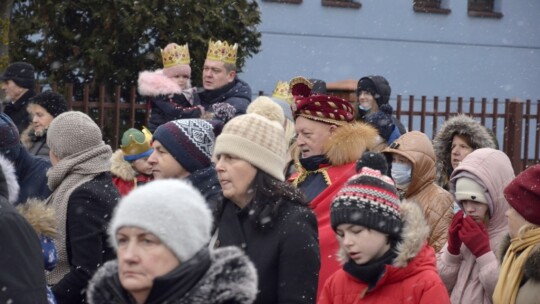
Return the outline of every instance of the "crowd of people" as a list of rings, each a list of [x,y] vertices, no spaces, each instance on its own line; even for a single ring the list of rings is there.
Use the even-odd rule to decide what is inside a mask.
[[[127,129],[116,152],[104,142],[101,130],[88,114],[70,110],[62,94],[47,91],[35,94],[34,66],[24,62],[11,63],[0,78],[7,101],[0,118],[0,303],[443,303],[538,303],[540,290],[540,164],[532,165],[516,177],[508,156],[500,150],[492,132],[464,113],[446,120],[431,141],[425,133],[405,129],[389,105],[391,86],[384,76],[374,75],[359,78],[355,103],[327,93],[323,80],[300,77],[278,82],[272,95],[253,98],[249,84],[236,76],[237,44],[210,40],[200,88],[192,86],[189,46],[171,43],[161,51],[163,68],[138,74],[138,93],[148,101],[149,125]]]

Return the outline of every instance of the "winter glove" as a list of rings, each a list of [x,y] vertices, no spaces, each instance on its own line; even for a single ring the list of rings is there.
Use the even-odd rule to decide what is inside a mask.
[[[463,217],[463,211],[459,210],[454,216],[450,225],[448,232],[448,241],[447,239],[448,244],[447,249],[449,253],[453,255],[457,255],[460,253],[460,249],[462,242],[459,235],[459,231],[461,230]]]
[[[489,242],[489,236],[485,227],[483,223],[476,223],[473,219],[469,217],[465,217],[462,221],[462,226],[459,232],[459,236],[462,241],[469,250],[477,257],[479,257],[487,253],[491,250]]]

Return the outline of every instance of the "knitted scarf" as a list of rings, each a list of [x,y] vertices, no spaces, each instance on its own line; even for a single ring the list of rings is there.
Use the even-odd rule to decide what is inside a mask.
[[[58,257],[58,263],[54,270],[47,274],[47,284],[52,285],[57,284],[70,270],[66,247],[67,225],[67,209],[70,197],[73,191],[83,184],[92,180],[99,174],[110,170],[110,160],[112,153],[111,147],[103,143],[102,144],[69,156],[62,159],[48,171],[48,186],[53,192],[47,200],[47,204],[52,206],[55,212],[58,225],[58,234],[53,238],[57,247]]]
[[[521,281],[523,277],[523,268],[528,258],[536,245],[540,243],[540,227],[526,232],[525,232],[522,237],[513,238],[503,260],[501,267],[498,281],[494,292],[493,299],[493,304],[515,304],[517,295]]]

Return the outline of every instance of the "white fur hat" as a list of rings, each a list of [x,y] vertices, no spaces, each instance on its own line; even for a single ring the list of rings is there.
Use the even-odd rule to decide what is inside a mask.
[[[167,180],[156,180],[137,188],[124,197],[115,211],[109,230],[112,245],[117,248],[116,232],[122,227],[128,226],[141,228],[157,236],[168,248],[172,250],[181,262],[187,261],[192,257],[209,242],[212,223],[212,214],[201,194],[191,185],[184,181],[171,179]]]

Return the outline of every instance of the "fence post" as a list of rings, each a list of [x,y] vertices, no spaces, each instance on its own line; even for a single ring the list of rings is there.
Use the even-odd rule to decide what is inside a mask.
[[[508,110],[508,120],[506,125],[507,127],[505,131],[507,138],[507,146],[505,147],[506,153],[510,159],[515,173],[516,175],[520,173],[523,167],[521,158],[522,138],[523,110],[523,101],[516,99],[509,101]]]

